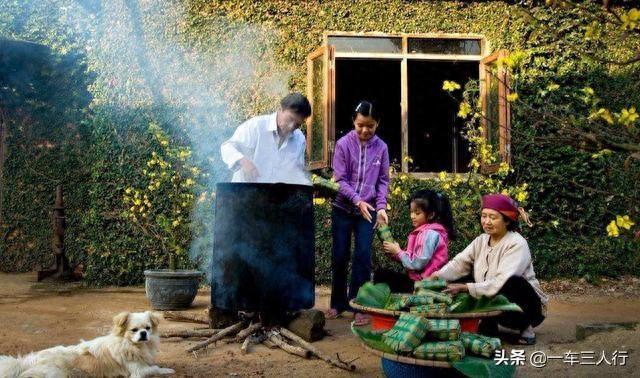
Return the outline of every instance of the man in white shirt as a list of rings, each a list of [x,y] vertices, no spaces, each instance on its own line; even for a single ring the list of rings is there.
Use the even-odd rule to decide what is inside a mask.
[[[292,93],[283,98],[280,103],[280,107],[275,113],[255,117],[245,122],[237,128],[232,137],[221,145],[221,154],[224,162],[233,172],[232,182],[281,183],[305,185],[310,185],[309,176],[305,169],[305,155],[306,145],[305,136],[299,129],[306,118],[311,115],[311,107],[306,97],[299,93]]]

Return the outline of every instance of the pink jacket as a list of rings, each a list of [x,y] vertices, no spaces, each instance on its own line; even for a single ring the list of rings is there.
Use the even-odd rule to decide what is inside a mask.
[[[440,223],[426,223],[413,230],[409,235],[406,250],[401,251],[395,256],[402,264],[407,271],[410,278],[415,281],[421,280],[429,276],[447,263],[448,259],[448,235],[446,229]]]

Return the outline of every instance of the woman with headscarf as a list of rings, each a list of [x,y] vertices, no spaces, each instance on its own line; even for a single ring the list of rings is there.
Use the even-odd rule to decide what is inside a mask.
[[[476,299],[482,296],[492,297],[500,294],[521,307],[523,312],[507,312],[495,318],[483,320],[480,329],[481,333],[496,335],[498,330],[498,324],[520,332],[519,344],[533,345],[536,341],[533,328],[539,325],[545,318],[548,298],[543,292],[535,275],[528,243],[519,232],[519,215],[527,224],[531,225],[525,211],[511,198],[502,194],[490,194],[482,197],[481,223],[484,233],[471,242],[466,248],[431,277],[439,277],[450,282],[458,280],[471,274],[473,281],[468,283],[449,283],[445,291],[454,295],[460,292],[467,292]]]

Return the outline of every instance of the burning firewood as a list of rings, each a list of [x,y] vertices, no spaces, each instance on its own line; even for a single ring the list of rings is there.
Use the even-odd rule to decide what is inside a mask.
[[[353,371],[357,368],[351,363],[354,361],[344,361],[337,355],[333,358],[322,352],[310,343],[287,328],[281,327],[264,327],[261,322],[253,323],[247,326],[247,319],[220,330],[209,330],[173,332],[171,335],[185,335],[189,334],[193,335],[202,336],[207,332],[211,334],[208,339],[193,346],[187,349],[187,352],[191,353],[207,347],[207,346],[219,341],[226,344],[233,343],[241,343],[240,351],[243,355],[247,353],[251,344],[259,344],[261,343],[270,348],[279,348],[288,353],[308,359],[314,356],[336,367],[349,371]]]
[[[244,340],[240,349],[242,354],[247,354],[248,352],[248,348],[252,341],[252,336],[247,336]]]
[[[272,331],[269,335],[268,340],[276,345],[283,350],[291,354],[297,355],[307,359],[311,357],[312,354],[313,353],[305,349],[288,344],[284,340],[277,331]]]
[[[235,341],[239,342],[245,339],[249,336],[251,335],[262,328],[262,324],[259,322],[253,324],[239,332],[238,333],[235,338]]]
[[[192,347],[187,349],[187,353],[191,353],[201,349],[205,348],[209,345],[223,338],[228,335],[234,334],[243,328],[243,322],[239,322],[222,330],[203,342],[199,343]]]

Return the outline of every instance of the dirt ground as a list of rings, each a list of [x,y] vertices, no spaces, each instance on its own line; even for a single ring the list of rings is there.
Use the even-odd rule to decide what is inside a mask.
[[[603,363],[598,366],[571,364],[564,359],[549,359],[546,368],[533,368],[528,361],[516,371],[519,377],[554,375],[571,377],[608,376],[640,376],[640,328],[596,334],[578,343],[575,338],[575,326],[581,323],[612,322],[640,322],[640,280],[631,277],[623,280],[603,282],[598,287],[579,281],[558,281],[545,283],[545,289],[552,294],[548,318],[537,330],[539,344],[525,348],[507,345],[506,349],[524,349],[527,357],[534,352],[543,351],[548,356],[563,356],[568,353],[576,353],[580,361],[580,353],[591,352],[597,361],[603,352],[610,361],[613,351],[627,351],[626,366],[614,366]],[[0,274],[0,354],[22,354],[56,345],[77,343],[81,338],[88,339],[108,333],[113,315],[121,311],[142,311],[150,308],[142,288],[109,288],[101,290],[37,285],[33,274]],[[240,354],[238,344],[221,345],[195,356],[184,352],[194,342],[164,339],[158,359],[159,366],[174,368],[180,377],[248,376],[340,377],[347,376],[383,377],[379,359],[367,353],[349,330],[350,317],[340,319],[327,321],[326,329],[332,334],[315,344],[319,349],[347,360],[356,358],[357,372],[350,373],[331,367],[319,360],[307,360],[259,345],[252,347],[247,355]],[[209,302],[209,291],[202,289],[190,311],[205,312]],[[316,307],[322,310],[328,308],[328,288],[319,287],[317,291]],[[191,329],[200,325],[164,321],[162,329]]]

